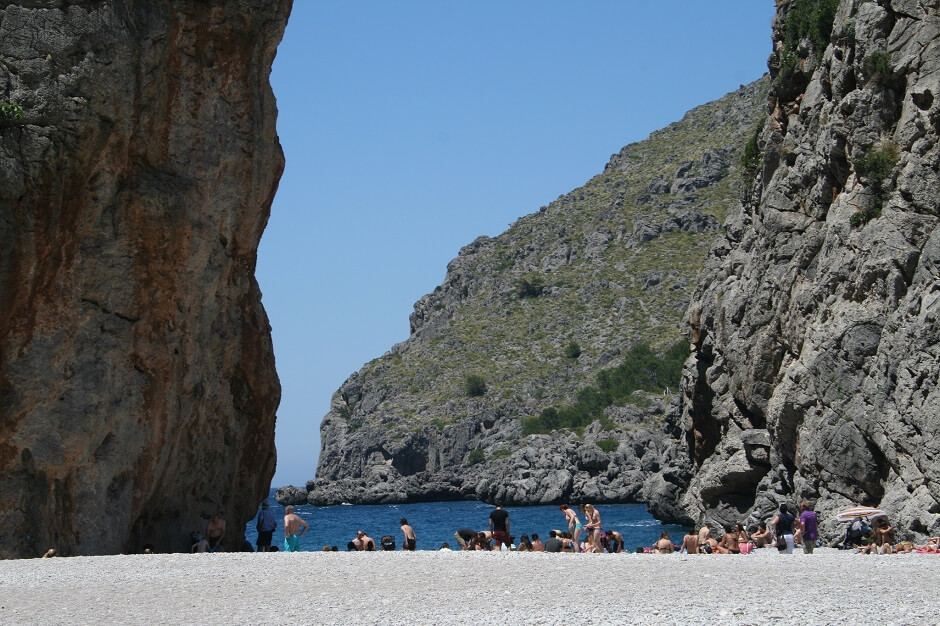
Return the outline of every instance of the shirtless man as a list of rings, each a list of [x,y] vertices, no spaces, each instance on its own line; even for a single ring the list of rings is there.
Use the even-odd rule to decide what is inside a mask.
[[[217,551],[220,546],[221,542],[226,530],[225,523],[218,514],[214,514],[207,525],[205,537],[208,543],[209,551],[213,552]]]
[[[705,522],[701,528],[698,533],[698,547],[701,552],[702,547],[703,548],[708,545],[708,539],[710,535],[711,531],[711,525],[709,522]]]
[[[684,537],[680,552],[684,552],[688,554],[699,554],[698,545],[698,536],[695,531],[694,527],[689,529],[689,532]]]
[[[545,551],[544,543],[540,540],[538,534],[533,533],[531,537],[532,549],[534,551],[541,552]]]
[[[661,535],[660,539],[655,543],[653,547],[656,554],[672,554],[674,551],[674,547],[671,540],[670,540],[668,532],[664,531]]]
[[[760,548],[768,545],[771,543],[772,537],[771,533],[764,522],[760,522],[758,526],[758,531],[751,535],[751,539],[754,543],[756,548]]]
[[[361,531],[357,531],[357,537],[354,541],[359,551],[375,551],[376,549],[374,540],[370,537],[360,530]]]
[[[622,534],[614,530],[607,530],[606,534],[610,543],[609,552],[614,553],[622,552],[624,547],[624,540]]]
[[[404,537],[404,541],[402,549],[404,551],[416,551],[416,536],[412,527],[408,523],[407,518],[401,518],[400,524]]]
[[[285,532],[284,549],[288,552],[294,552],[299,551],[300,536],[304,534],[308,527],[307,523],[294,513],[294,508],[291,504],[285,508],[284,526]]]

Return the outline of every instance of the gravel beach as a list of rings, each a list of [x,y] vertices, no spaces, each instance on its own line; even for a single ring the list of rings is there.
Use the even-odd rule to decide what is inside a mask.
[[[600,555],[439,552],[154,555],[39,559],[0,562],[0,624],[78,624],[101,623],[142,624],[318,623],[389,624],[797,624],[931,624],[939,622],[935,591],[940,583],[940,556],[919,554],[871,556],[822,549],[813,555],[782,555],[768,548],[751,555]]]

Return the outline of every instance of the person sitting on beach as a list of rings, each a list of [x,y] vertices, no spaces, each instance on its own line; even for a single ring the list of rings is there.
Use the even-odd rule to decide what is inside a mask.
[[[490,541],[486,538],[486,534],[484,532],[480,532],[469,542],[468,550],[477,551],[490,551],[491,549]]]
[[[205,536],[208,542],[210,552],[215,552],[221,547],[221,543],[226,531],[226,525],[223,519],[218,514],[214,514],[207,525]]]
[[[758,530],[751,535],[751,540],[758,549],[769,545],[772,541],[772,535],[765,522],[760,522],[758,525]]]
[[[441,547],[438,551],[452,551],[448,542],[443,542]]]
[[[53,558],[57,556],[56,550],[53,548],[51,548],[45,552],[42,556],[41,558]]]
[[[683,542],[680,549],[680,553],[693,554],[699,554],[698,545],[698,536],[693,526],[683,538]]]
[[[576,552],[577,548],[571,534],[572,533],[562,532],[558,534],[558,536],[562,543],[562,552],[571,553]]]
[[[614,553],[618,553],[623,551],[624,541],[622,534],[614,530],[607,530],[606,533],[609,543],[609,552]]]
[[[195,541],[191,547],[191,553],[205,553],[209,551],[209,544],[207,540],[201,534],[197,533],[192,537]]]
[[[400,526],[404,536],[404,541],[402,549],[404,551],[416,551],[416,536],[412,527],[408,523],[407,519],[403,517],[400,521]]]
[[[299,551],[300,537],[307,531],[308,527],[307,523],[297,515],[295,514],[293,505],[289,505],[285,508],[284,525],[285,538],[284,541],[284,550],[287,552],[294,552]]]
[[[562,551],[563,543],[558,537],[556,530],[551,530],[549,535],[549,539],[545,541],[545,552],[557,553]]]
[[[457,530],[454,534],[455,539],[462,550],[467,550],[472,549],[468,546],[470,542],[477,537],[477,531],[465,528]]]
[[[718,554],[740,554],[739,535],[736,530],[729,529],[722,537],[718,545],[717,550]]]
[[[539,539],[539,535],[537,533],[533,533],[531,537],[532,549],[534,551],[540,552],[545,551],[545,547],[543,542]]]
[[[562,504],[560,507],[561,512],[566,516],[566,521],[568,525],[568,531],[572,536],[575,546],[577,546],[583,529],[583,525],[580,519],[574,509],[570,508],[568,504]],[[583,505],[580,506],[583,512]]]
[[[376,546],[375,541],[361,530],[357,531],[357,537],[354,541],[357,546],[357,550],[362,551],[376,551]]]
[[[711,533],[711,523],[706,521],[702,526],[698,532],[698,546],[700,553],[710,553],[711,547],[710,549],[708,540]]]
[[[517,551],[522,552],[529,552],[533,551],[533,546],[531,540],[527,534],[521,534],[520,540]]]
[[[868,534],[870,529],[860,516],[856,516],[846,530],[845,536],[842,542],[842,548],[847,549],[861,545]]]
[[[670,540],[668,532],[664,531],[657,542],[653,545],[653,549],[656,554],[672,554],[674,551],[674,547],[672,541]]]
[[[894,534],[894,530],[885,518],[880,518],[875,530],[876,543],[880,546],[893,543]]]

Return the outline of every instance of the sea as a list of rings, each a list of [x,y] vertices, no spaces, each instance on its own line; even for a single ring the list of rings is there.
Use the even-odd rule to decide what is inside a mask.
[[[360,529],[374,539],[378,547],[381,536],[393,535],[397,549],[401,549],[403,538],[399,522],[404,517],[415,530],[418,550],[439,550],[445,541],[458,550],[453,534],[460,529],[489,530],[489,515],[495,507],[478,501],[454,501],[380,505],[343,505],[327,506],[295,505],[294,510],[310,527],[300,539],[301,551],[322,551],[325,546],[337,546],[342,552]],[[680,543],[687,529],[681,526],[661,524],[640,504],[619,504],[615,505],[597,505],[603,528],[619,531],[623,536],[626,550],[650,546],[658,539],[663,531],[668,531],[674,543]],[[511,534],[517,539],[522,534],[538,534],[544,541],[552,529],[567,531],[565,518],[558,505],[503,507],[509,514]],[[273,488],[267,500],[278,524],[272,543],[283,550],[284,530],[284,507],[276,502]],[[255,547],[257,535],[255,518],[246,525],[246,539]]]

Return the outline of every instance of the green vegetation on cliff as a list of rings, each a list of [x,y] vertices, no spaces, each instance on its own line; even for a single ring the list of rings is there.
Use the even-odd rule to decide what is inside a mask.
[[[511,419],[526,425],[522,435],[558,428],[581,429],[597,419],[605,430],[633,427],[604,407],[644,402],[634,391],[660,392],[678,385],[678,368],[689,349],[676,347],[681,340],[680,322],[707,253],[726,216],[741,197],[745,172],[741,155],[762,114],[769,82],[767,77],[689,112],[683,119],[614,154],[602,173],[577,189],[513,223],[507,231],[495,238],[482,237],[466,246],[450,264],[443,284],[414,305],[411,337],[384,356],[366,364],[355,379],[355,393],[340,391],[353,405],[350,411],[334,410],[350,427],[368,423],[390,433],[434,425],[440,429],[468,418],[483,421]]]

